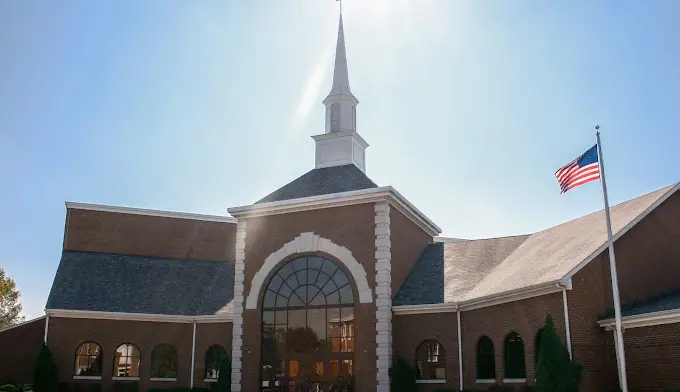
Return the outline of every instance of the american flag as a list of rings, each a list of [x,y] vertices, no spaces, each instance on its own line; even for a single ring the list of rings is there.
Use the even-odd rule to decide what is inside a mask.
[[[598,156],[597,145],[594,145],[579,157],[556,171],[555,175],[561,188],[561,194],[569,190],[583,184],[600,178],[600,174]]]

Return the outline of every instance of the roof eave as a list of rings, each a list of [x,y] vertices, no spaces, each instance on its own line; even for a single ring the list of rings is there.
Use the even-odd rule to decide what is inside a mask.
[[[248,205],[229,208],[228,212],[236,218],[246,218],[287,213],[326,208],[383,201],[387,201],[417,224],[430,235],[435,236],[441,233],[441,229],[404,197],[391,186],[387,186],[330,194],[314,196]]]
[[[108,212],[136,215],[141,215],[172,218],[228,223],[236,223],[236,219],[233,217],[191,213],[183,212],[156,210],[130,207],[95,204],[75,202],[66,201],[65,204],[67,209],[73,209]]]
[[[139,313],[114,312],[96,311],[72,310],[66,309],[45,309],[46,315],[52,317],[92,319],[135,321],[168,322],[173,323],[200,323],[223,322],[233,322],[233,315],[229,313],[210,315],[198,315],[194,316],[182,315],[153,314]]]

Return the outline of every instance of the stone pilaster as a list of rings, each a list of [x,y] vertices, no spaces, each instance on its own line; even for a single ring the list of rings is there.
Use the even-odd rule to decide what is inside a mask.
[[[245,219],[239,219],[237,223],[235,251],[235,268],[234,285],[232,343],[232,367],[231,392],[241,392],[242,362],[243,328],[244,298],[244,281],[245,259],[246,223]]]
[[[377,377],[377,392],[389,392],[390,388],[389,370],[392,359],[392,324],[391,271],[391,242],[390,219],[390,207],[388,202],[376,202],[375,207],[375,228],[376,290],[376,311]]]

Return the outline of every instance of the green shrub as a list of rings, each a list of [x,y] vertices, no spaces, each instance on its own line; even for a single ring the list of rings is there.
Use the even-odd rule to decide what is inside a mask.
[[[391,392],[412,392],[417,390],[416,380],[417,374],[416,370],[409,364],[409,362],[402,358],[395,358],[393,361],[392,368],[390,369],[391,385]]]
[[[34,367],[33,382],[33,391],[38,392],[57,392],[59,387],[58,375],[51,351],[47,345],[44,343],[37,356]]]
[[[20,388],[17,386],[13,384],[6,384],[1,386],[0,387],[0,392],[20,392]]]
[[[554,324],[551,317],[547,315],[545,326],[541,338],[539,355],[536,373],[537,375],[536,392],[578,392],[582,369],[580,365],[572,363],[567,347],[562,342],[557,334]]]
[[[225,356],[220,362],[219,371],[219,375],[217,384],[216,389],[219,392],[231,392],[231,363],[228,357]]]

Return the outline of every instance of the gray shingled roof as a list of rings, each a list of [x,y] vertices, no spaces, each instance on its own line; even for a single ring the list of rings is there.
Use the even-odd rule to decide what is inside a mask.
[[[265,203],[314,196],[344,192],[378,187],[377,185],[352,163],[348,165],[336,166],[324,168],[314,169],[305,174],[275,191],[255,203]]]
[[[113,254],[64,251],[52,287],[47,303],[46,309],[55,309],[176,315],[184,315],[188,316],[221,314],[230,312],[233,295],[234,262],[183,260]]]
[[[680,291],[673,291],[675,292],[666,293],[653,298],[650,298],[644,301],[630,303],[622,305],[621,310],[622,316],[629,316],[642,314],[656,312],[680,309]],[[601,319],[608,319],[614,317],[614,311],[612,307]]]
[[[443,243],[443,252],[436,254],[442,258],[434,261],[430,252],[423,252],[394,301],[394,305],[425,304],[443,296],[444,302],[456,302],[474,299],[560,280],[608,242],[603,210],[530,235],[478,240],[459,240]],[[675,184],[615,206],[611,208],[612,229],[615,236],[656,203],[677,190],[679,185]],[[423,284],[425,275],[431,280],[437,282],[442,278],[444,282],[443,292],[439,285]],[[443,270],[443,278],[435,275]]]

